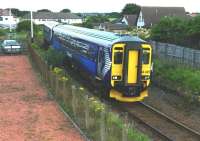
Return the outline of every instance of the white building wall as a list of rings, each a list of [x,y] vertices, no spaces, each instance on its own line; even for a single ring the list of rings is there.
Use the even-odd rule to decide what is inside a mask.
[[[123,17],[122,22],[126,24],[127,26],[128,24],[128,22],[125,17]]]
[[[145,24],[143,16],[142,11],[140,11],[139,16],[137,22],[137,27],[140,28],[145,26]]]
[[[34,23],[39,25],[43,24],[47,21],[55,21],[69,24],[81,24],[82,23],[82,19],[59,19],[61,20],[55,19],[34,19]]]
[[[62,19],[61,22],[69,24],[81,24],[83,22],[82,19]]]
[[[0,25],[3,27],[7,28],[11,25],[12,28],[15,28],[17,25],[19,21],[19,19],[12,16],[0,16],[1,17],[0,20]]]

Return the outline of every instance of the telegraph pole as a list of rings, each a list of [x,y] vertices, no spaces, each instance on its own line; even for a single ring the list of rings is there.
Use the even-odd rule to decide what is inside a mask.
[[[30,11],[31,19],[31,42],[33,42],[34,35],[33,32],[33,18],[32,11]]]
[[[12,17],[11,11],[11,7],[9,10],[9,26],[10,34],[12,32],[11,25],[11,15]]]

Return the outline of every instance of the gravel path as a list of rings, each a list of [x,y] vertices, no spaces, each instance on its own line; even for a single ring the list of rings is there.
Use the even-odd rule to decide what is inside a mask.
[[[45,89],[37,79],[36,75],[33,71],[28,59],[26,56],[21,55],[19,56],[0,56],[0,141],[83,141],[84,139],[77,130],[73,127],[71,123],[64,115],[59,109],[56,103],[52,100],[48,98],[47,93]]]

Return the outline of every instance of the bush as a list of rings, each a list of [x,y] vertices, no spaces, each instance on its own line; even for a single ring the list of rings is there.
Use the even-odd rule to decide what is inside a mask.
[[[25,20],[19,23],[18,24],[16,30],[18,32],[31,32],[31,21],[29,20]],[[36,34],[39,30],[39,26],[38,26],[34,24],[33,23],[34,34]]]
[[[163,42],[177,44],[181,45],[200,49],[200,16],[199,16],[188,20],[188,19],[186,20],[175,17],[168,17],[162,18],[160,22],[152,28],[151,37],[152,40]]]
[[[59,51],[56,50],[51,47],[46,51],[45,50],[45,55],[44,56],[45,60],[49,63],[48,64],[53,66],[54,67],[58,67],[62,65],[63,65],[64,57],[65,59],[65,54],[63,52]]]
[[[7,34],[8,30],[4,29],[0,29],[0,36],[5,36]]]
[[[190,68],[186,68],[182,66],[174,64],[170,64],[164,61],[155,59],[154,62],[155,62],[154,75],[153,80],[154,78],[154,82],[160,86],[181,94],[188,99],[188,101],[192,102],[196,99],[197,100],[200,95],[200,72],[199,70],[194,70]]]

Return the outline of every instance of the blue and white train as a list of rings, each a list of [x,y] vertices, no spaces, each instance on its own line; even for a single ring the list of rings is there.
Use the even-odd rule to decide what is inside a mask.
[[[131,102],[140,101],[144,99],[144,97],[148,96],[148,91],[147,89],[150,83],[151,68],[152,62],[152,48],[148,43],[141,39],[137,37],[127,36],[129,35],[124,36],[109,32],[101,31],[79,27],[76,26],[59,24],[55,22],[47,22],[44,26],[45,41],[52,45],[53,48],[62,51],[66,54],[67,60],[75,62],[76,66],[87,73],[89,77],[100,80],[103,84],[109,91],[108,96],[120,101],[127,102]]]

